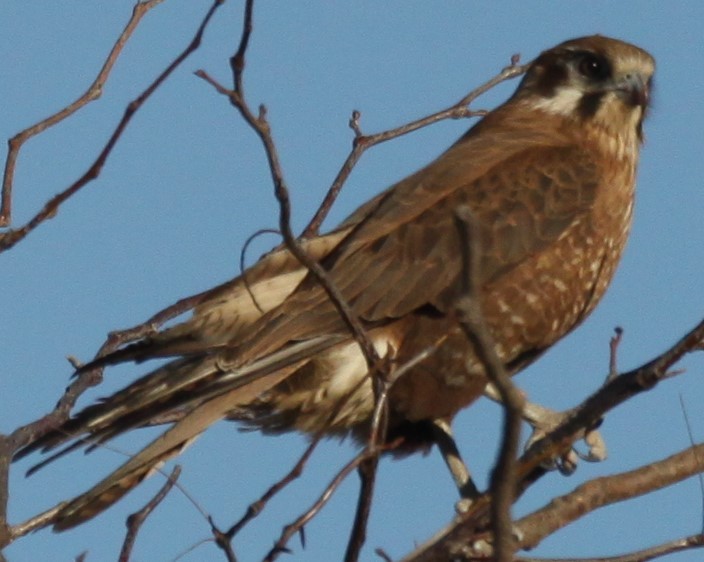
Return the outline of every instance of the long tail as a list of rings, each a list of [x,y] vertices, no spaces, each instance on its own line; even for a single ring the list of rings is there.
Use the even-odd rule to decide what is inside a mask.
[[[208,427],[221,419],[235,406],[249,403],[266,390],[279,382],[289,375],[292,368],[280,370],[260,377],[241,387],[206,401],[191,412],[112,473],[85,493],[77,497],[62,507],[56,517],[53,527],[54,531],[62,531],[79,525],[107,509],[154,472],[166,461],[178,455]]]
[[[16,460],[36,450],[52,451],[64,444],[68,445],[29,471],[33,472],[76,448],[88,446],[89,450],[130,429],[152,424],[157,420],[171,416],[178,419],[169,429],[87,492],[64,505],[53,522],[56,531],[73,527],[105,510],[142,481],[167,460],[177,455],[204,430],[236,409],[245,406],[299,369],[318,353],[338,343],[348,336],[319,336],[296,343],[242,367],[228,368],[217,357],[205,356],[180,359],[167,364],[99,403],[86,408],[61,427],[22,449],[15,455]]]

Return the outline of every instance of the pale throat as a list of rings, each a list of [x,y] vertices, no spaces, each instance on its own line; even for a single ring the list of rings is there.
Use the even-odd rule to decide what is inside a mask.
[[[630,160],[634,167],[637,162],[640,140],[638,131],[644,110],[640,107],[628,107],[619,99],[616,93],[612,92],[605,93],[599,108],[592,117],[584,118],[579,116],[579,108],[584,96],[584,92],[574,88],[564,86],[557,89],[554,96],[530,100],[529,106],[533,111],[538,110],[554,116],[565,118],[569,122],[579,126],[586,132],[588,140],[594,144],[605,156],[621,161]]]

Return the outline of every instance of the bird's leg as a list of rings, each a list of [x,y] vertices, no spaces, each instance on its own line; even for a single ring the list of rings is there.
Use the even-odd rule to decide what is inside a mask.
[[[433,423],[434,440],[449,470],[456,485],[461,498],[458,509],[466,508],[468,504],[478,497],[480,493],[473,481],[466,465],[462,459],[453,436],[452,429],[449,422],[444,419],[435,419]]]
[[[534,403],[526,402],[522,415],[523,419],[532,427],[533,431],[525,446],[526,450],[534,443],[548,434],[573,414],[573,410],[558,412]],[[574,472],[579,458],[591,462],[600,462],[606,459],[607,451],[605,442],[596,428],[586,429],[581,436],[588,448],[587,453],[579,453],[574,447],[561,458],[556,460],[556,468],[562,473],[568,475]],[[500,396],[493,385],[489,382],[484,391],[484,395],[497,403],[501,403]]]

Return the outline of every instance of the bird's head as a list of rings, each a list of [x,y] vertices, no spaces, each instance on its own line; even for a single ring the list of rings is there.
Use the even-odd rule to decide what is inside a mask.
[[[599,134],[606,133],[604,140],[616,140],[622,146],[635,151],[642,140],[642,124],[649,102],[651,86],[655,65],[653,57],[645,51],[626,42],[598,35],[593,35],[567,41],[541,53],[531,64],[514,97],[516,101],[530,109],[558,116],[587,125]]]

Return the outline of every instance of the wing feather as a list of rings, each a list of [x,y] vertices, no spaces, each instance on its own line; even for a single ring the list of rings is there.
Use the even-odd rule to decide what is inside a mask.
[[[469,205],[478,223],[481,236],[481,284],[488,284],[552,244],[576,222],[587,218],[594,202],[599,181],[596,165],[590,153],[577,146],[534,146],[503,157],[480,177],[449,190],[443,185],[432,191],[428,182],[420,183],[416,191],[405,189],[405,183],[382,199],[323,262],[330,279],[340,290],[359,318],[371,325],[390,322],[427,305],[444,312],[454,303],[461,266],[460,243],[454,222],[454,211],[460,205]],[[348,330],[315,279],[309,275],[281,305],[255,322],[247,340],[233,343],[244,362],[269,353],[289,342],[330,333],[344,334]],[[404,221],[393,224],[384,217],[389,214],[398,221],[404,214]],[[521,176],[514,176],[512,170],[522,170]]]

